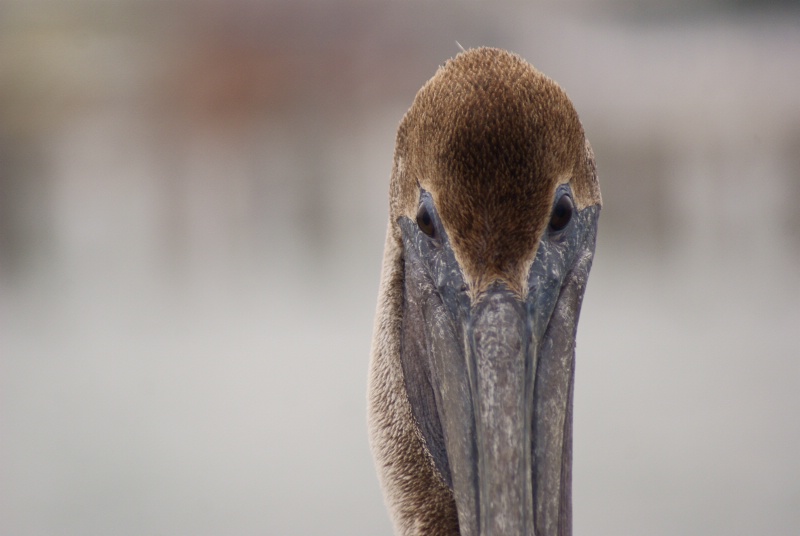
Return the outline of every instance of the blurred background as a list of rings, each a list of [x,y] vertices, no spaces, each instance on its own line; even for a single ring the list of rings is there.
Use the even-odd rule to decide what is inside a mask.
[[[597,253],[580,321],[575,399],[574,523],[576,535],[800,534],[800,7],[796,2],[579,0],[540,3],[261,1],[0,1],[0,535],[390,535],[391,530],[369,453],[365,420],[367,365],[386,221],[388,184],[396,126],[421,85],[461,46],[495,45],[517,52],[561,84],[574,101],[597,156],[604,200]]]

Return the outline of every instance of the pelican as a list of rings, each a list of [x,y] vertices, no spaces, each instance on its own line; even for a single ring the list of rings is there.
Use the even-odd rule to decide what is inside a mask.
[[[385,499],[397,535],[566,536],[571,534],[572,417],[575,337],[579,313],[594,251],[597,221],[602,204],[593,153],[576,112],[564,90],[517,55],[495,48],[468,49],[444,64],[422,88],[398,127],[390,187],[389,218],[370,364],[368,404],[371,447]]]

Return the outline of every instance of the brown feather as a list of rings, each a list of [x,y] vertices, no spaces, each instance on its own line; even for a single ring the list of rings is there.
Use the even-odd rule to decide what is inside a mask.
[[[600,202],[592,155],[577,114],[565,92],[555,83],[518,56],[498,49],[481,48],[467,51],[447,62],[419,92],[399,128],[395,158],[397,171],[392,178],[394,195],[391,214],[393,221],[401,215],[412,217],[417,208],[419,185],[430,192],[474,296],[491,282],[500,279],[516,291],[523,292],[525,276],[535,255],[539,239],[547,224],[556,187],[561,183],[571,182],[579,209]]]

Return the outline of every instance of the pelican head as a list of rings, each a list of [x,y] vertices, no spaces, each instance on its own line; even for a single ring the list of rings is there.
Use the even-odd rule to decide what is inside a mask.
[[[397,535],[551,536],[571,534],[571,452],[575,336],[580,308],[593,256],[601,200],[593,156],[577,114],[562,88],[519,57],[502,50],[483,48],[464,51],[441,67],[419,92],[399,126],[390,187],[390,211],[370,369],[369,402],[370,440],[380,479]]]

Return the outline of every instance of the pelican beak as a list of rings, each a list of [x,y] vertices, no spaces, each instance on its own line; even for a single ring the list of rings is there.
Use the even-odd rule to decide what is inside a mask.
[[[473,307],[465,328],[466,338],[465,365],[470,397],[462,397],[455,374],[442,378],[441,395],[446,422],[445,442],[463,534],[498,535],[533,535],[551,536],[570,534],[572,397],[574,370],[574,337],[583,283],[575,272],[562,287],[537,289],[524,302],[502,284],[494,284]],[[453,408],[456,414],[471,413],[472,419],[459,418],[454,422],[448,418]],[[475,437],[474,445],[462,440]]]
[[[457,496],[472,494],[477,522],[481,534],[533,534],[534,515],[532,470],[534,466],[531,453],[533,407],[529,402],[532,398],[537,352],[532,346],[532,326],[523,303],[501,284],[494,284],[472,309],[472,314],[467,326],[467,364],[469,368],[470,390],[476,442],[468,457],[452,459],[454,475],[459,473],[459,466],[469,465],[473,467],[475,479],[470,483],[456,482]]]
[[[572,395],[573,391],[575,337],[580,308],[594,250],[596,210],[588,207],[579,217],[578,230],[560,241],[542,240],[528,278],[528,292],[523,298],[499,281],[490,285],[481,295],[469,299],[456,290],[460,271],[453,269],[454,259],[446,255],[429,265],[430,289],[416,277],[406,287],[408,324],[413,332],[403,341],[410,341],[424,333],[425,349],[404,348],[404,368],[409,399],[439,473],[453,491],[461,535],[488,536],[571,536]],[[420,259],[407,243],[407,271]],[[426,355],[423,366],[414,368],[421,355]],[[421,257],[432,253],[417,250]],[[417,381],[427,375],[426,382]]]

